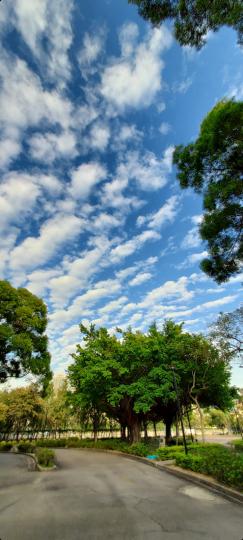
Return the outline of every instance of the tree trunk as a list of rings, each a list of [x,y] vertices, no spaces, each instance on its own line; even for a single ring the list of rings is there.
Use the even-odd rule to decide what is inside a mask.
[[[129,442],[133,443],[136,443],[141,441],[141,425],[140,421],[136,418],[135,418],[132,423],[130,427],[131,431],[131,441]]]
[[[177,414],[176,421],[176,445],[178,445],[179,439],[179,421],[178,416]]]
[[[203,444],[205,441],[205,436],[204,423],[204,419],[202,410],[197,399],[198,398],[194,398],[195,402],[196,405],[199,413],[200,420],[200,424],[202,439]]]
[[[153,422],[154,432],[154,436],[157,437],[157,431],[156,426],[156,422]]]
[[[172,422],[171,420],[167,420],[165,423],[166,430],[165,437],[165,442],[167,446],[171,440],[171,430]]]
[[[124,441],[126,440],[126,426],[122,424],[121,425],[121,440]]]

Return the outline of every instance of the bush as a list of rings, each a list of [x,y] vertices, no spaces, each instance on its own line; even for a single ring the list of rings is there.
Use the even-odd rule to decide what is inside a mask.
[[[127,445],[128,448],[124,451],[134,455],[145,457],[149,454],[149,450],[147,446],[143,443],[135,443],[131,445]]]
[[[40,447],[36,449],[36,454],[37,460],[39,464],[40,465],[44,467],[52,467],[54,464],[54,460],[55,456],[54,451],[48,448],[40,448]]]
[[[35,444],[29,441],[21,441],[21,442],[17,444],[17,448],[19,452],[28,453],[33,453],[35,449]]]
[[[192,445],[187,456],[178,453],[176,457],[176,464],[183,467],[198,472],[212,476],[217,480],[230,486],[243,490],[243,456],[240,455],[231,450],[219,445],[218,444],[206,444]]]
[[[177,453],[183,454],[184,452],[184,447],[182,446],[168,446],[170,447],[165,446],[167,447],[162,447],[157,450],[156,453],[158,459],[162,461],[167,460],[175,459],[175,457],[179,454]]]
[[[36,445],[37,447],[54,448],[63,448],[66,446],[67,440],[68,439],[40,439],[36,441]]]
[[[108,450],[118,451],[132,454],[141,456],[145,456],[149,454],[150,448],[143,443],[130,444],[122,441],[118,439],[111,439],[99,440],[95,441],[91,439],[79,439],[74,437],[64,440],[55,440],[51,441],[49,440],[45,440],[37,441],[37,446],[46,446],[56,448],[65,446],[67,448],[90,448]]]
[[[8,441],[1,441],[0,444],[0,451],[5,452],[7,452],[11,450],[13,446],[13,443]]]
[[[233,445],[236,452],[243,452],[243,439],[239,440],[235,440],[234,442],[233,440],[231,444]]]

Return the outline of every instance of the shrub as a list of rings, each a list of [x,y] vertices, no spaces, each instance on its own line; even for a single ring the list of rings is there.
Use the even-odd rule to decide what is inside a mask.
[[[7,452],[11,450],[13,446],[13,443],[8,441],[1,441],[0,444],[0,451],[5,452]]]
[[[191,448],[187,456],[178,453],[176,457],[176,464],[185,468],[191,469],[196,472],[207,474],[213,477],[217,480],[226,484],[243,490],[243,456],[240,455],[222,446],[214,444],[200,444]]]
[[[36,445],[37,447],[54,448],[63,448],[66,446],[67,440],[65,439],[40,439],[36,441]]]
[[[243,452],[243,439],[239,440],[235,440],[234,442],[233,440],[231,444],[233,445],[236,452]]]
[[[167,460],[175,459],[175,457],[179,454],[177,453],[183,454],[184,452],[184,447],[182,446],[171,446],[169,447],[163,447],[159,448],[156,452],[158,459],[162,461]]]
[[[35,449],[35,444],[29,441],[21,441],[21,442],[17,444],[17,448],[19,452],[28,453],[33,453]]]
[[[54,451],[48,448],[40,448],[40,447],[36,449],[36,455],[39,465],[43,466],[44,467],[52,467],[54,464],[54,460],[55,456]]]
[[[135,443],[131,445],[127,445],[128,447],[125,451],[131,454],[133,454],[139,456],[145,457],[148,455],[149,451],[148,447],[143,443]]]

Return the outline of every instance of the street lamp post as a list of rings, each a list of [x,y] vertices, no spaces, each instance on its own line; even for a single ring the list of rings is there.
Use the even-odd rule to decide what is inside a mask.
[[[177,383],[175,373],[175,368],[176,367],[172,366],[174,382],[174,386],[176,394],[177,401],[177,405],[181,426],[183,436],[183,440],[185,452],[186,456],[188,454],[188,450],[185,433],[181,408],[180,400],[179,396]]]

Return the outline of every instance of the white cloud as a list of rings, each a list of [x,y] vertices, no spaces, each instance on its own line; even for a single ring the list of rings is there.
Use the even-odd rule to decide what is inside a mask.
[[[199,246],[202,242],[200,235],[199,237],[199,232],[198,227],[201,223],[203,219],[203,215],[201,214],[199,215],[195,215],[191,217],[191,221],[193,225],[196,225],[190,229],[184,238],[181,245],[182,248],[185,249],[195,248]]]
[[[169,123],[165,122],[163,122],[160,124],[159,131],[162,135],[166,135],[171,131],[171,127]]]
[[[167,183],[168,175],[172,169],[172,157],[174,149],[171,145],[165,149],[162,160],[160,160],[151,152],[146,152],[142,155],[135,151],[126,152],[124,159],[118,163],[115,177],[112,182],[104,186],[102,198],[103,204],[120,208],[128,206],[138,207],[144,203],[135,197],[124,197],[123,193],[128,186],[133,182],[137,184],[142,191],[151,191],[160,189]]]
[[[230,278],[229,282],[230,284],[233,283],[243,283],[243,274],[241,271],[241,273],[237,275]]]
[[[201,252],[192,254],[187,256],[183,262],[178,265],[177,264],[177,268],[185,268],[193,265],[201,261],[208,256],[208,252],[207,251],[203,251]]]
[[[15,140],[13,136],[12,140],[11,138],[7,138],[0,141],[0,168],[4,169],[8,167],[12,160],[13,160],[17,157],[21,150],[21,146],[19,142],[20,141]]]
[[[55,255],[61,247],[80,235],[81,231],[84,226],[83,220],[75,216],[63,215],[57,215],[54,217],[47,221],[41,226],[39,236],[37,237],[27,237],[21,244],[14,248],[11,254],[11,267],[15,272],[23,269],[34,268],[39,265],[43,265]]]
[[[131,286],[136,286],[140,285],[145,282],[152,278],[152,274],[149,272],[142,272],[138,274],[129,282],[130,287]]]
[[[0,67],[2,79],[2,83],[0,91],[0,126],[3,134],[4,146],[6,153],[6,159],[2,159],[3,166],[16,157],[21,150],[21,144],[24,132],[27,128],[38,126],[44,121],[49,126],[60,126],[66,132],[73,123],[73,106],[69,100],[65,98],[55,90],[44,90],[39,77],[30,70],[25,61],[18,58],[16,59],[4,52],[1,56],[0,63]]]
[[[141,260],[136,262],[131,266],[123,269],[116,272],[116,277],[120,280],[125,280],[129,277],[138,272],[138,270],[142,269],[143,271],[148,270],[155,265],[158,261],[158,257],[154,256],[156,257],[150,257],[144,260]]]
[[[104,38],[105,36],[103,31],[98,31],[98,33],[92,35],[86,32],[84,36],[82,48],[79,55],[79,61],[81,69],[86,66],[90,66],[99,56],[104,46]]]
[[[172,86],[172,90],[174,93],[178,93],[185,94],[188,90],[192,84],[192,78],[188,77],[188,78],[184,80],[179,82],[175,82]]]
[[[139,305],[139,307],[148,307],[155,304],[158,301],[163,300],[167,298],[176,298],[184,300],[190,300],[193,296],[193,292],[188,290],[187,285],[188,287],[189,281],[186,276],[182,276],[176,281],[168,281],[159,287],[155,288],[146,295],[144,299]]]
[[[228,93],[228,96],[230,99],[233,98],[238,101],[241,101],[243,98],[243,81],[242,83],[238,83],[237,85],[231,87],[231,88]]]
[[[111,297],[119,291],[121,287],[119,282],[117,280],[107,279],[109,280],[97,282],[92,288],[88,290],[82,295],[76,297],[72,303],[66,310],[62,309],[56,311],[50,315],[50,324],[49,326],[51,331],[58,326],[60,330],[69,322],[78,318],[80,322],[87,314],[90,307],[95,306],[102,298],[106,298]]]
[[[103,314],[107,314],[112,313],[118,310],[126,303],[127,303],[128,299],[126,296],[123,296],[119,298],[108,303],[103,307],[99,309],[99,313]]]
[[[119,123],[118,124],[117,131],[112,137],[112,148],[116,151],[124,151],[130,142],[134,144],[140,142],[143,136],[143,132],[137,128],[134,124]]]
[[[207,250],[199,253],[195,253],[187,257],[187,260],[188,264],[194,264],[200,261],[204,258],[208,256]]]
[[[55,0],[55,2],[48,2],[48,0],[36,0],[33,3],[28,0],[12,0],[12,5],[15,13],[15,18],[12,22],[21,33],[24,40],[31,49],[33,54],[37,57],[43,69],[45,68],[45,76],[49,76],[51,80],[57,81],[62,85],[64,80],[69,78],[71,69],[68,56],[68,52],[72,42],[72,33],[71,22],[73,6],[72,0],[68,2],[64,0]],[[47,40],[48,45],[46,53],[43,45],[43,37]]]
[[[123,224],[124,222],[124,216],[120,215],[113,215],[103,212],[102,212],[96,216],[95,215],[91,224],[91,229],[92,231],[96,230],[98,232],[103,231],[101,232],[107,231],[113,228],[115,228]]]
[[[5,279],[8,277],[7,272],[7,267],[9,259],[10,253],[14,246],[18,235],[19,233],[19,229],[15,227],[9,227],[7,231],[5,230],[3,235],[1,236],[0,237],[0,279]]]
[[[101,86],[101,93],[105,99],[112,104],[119,110],[122,111],[127,107],[133,107],[137,108],[149,106],[160,89],[162,84],[161,79],[161,75],[163,63],[160,57],[162,51],[170,46],[172,42],[171,32],[164,26],[152,30],[144,41],[136,45],[137,32],[136,25],[129,23],[124,25],[120,33],[120,40],[122,53],[120,58],[115,58],[110,66],[106,67],[102,75]]]
[[[84,163],[80,165],[77,169],[73,170],[71,174],[72,180],[70,191],[71,194],[74,198],[81,199],[88,197],[94,186],[96,185],[105,179],[107,175],[107,172],[105,167],[97,162],[92,162],[90,163]]]
[[[210,310],[229,303],[233,302],[237,297],[237,295],[228,295],[230,296],[222,297],[222,298],[207,302],[205,302],[201,304],[186,310],[180,311],[179,310],[173,311],[167,313],[167,316],[171,318],[179,318],[187,316],[190,316],[191,314],[210,309]]]
[[[93,124],[91,129],[90,132],[89,147],[90,147],[101,152],[104,152],[108,145],[110,137],[110,129],[108,125],[104,124],[99,121]]]
[[[95,248],[89,251],[85,251],[71,261],[64,261],[62,265],[62,271],[59,276],[56,277],[49,282],[48,286],[50,290],[50,298],[52,303],[57,307],[65,306],[69,300],[86,287],[87,287],[90,279],[92,277],[100,270],[100,266],[103,258],[107,256],[107,251],[110,245],[106,239],[104,239]]]
[[[143,246],[147,241],[151,241],[160,239],[160,235],[156,232],[147,230],[125,242],[117,246],[111,250],[110,257],[110,261],[113,263],[117,263],[126,257],[132,254]]]
[[[196,225],[200,225],[203,219],[203,214],[198,214],[191,217],[191,219],[192,223]]]
[[[182,242],[181,247],[184,249],[189,249],[199,247],[202,242],[198,232],[198,227],[192,227],[187,233]]]
[[[119,34],[119,38],[121,49],[121,55],[124,57],[129,57],[133,55],[134,54],[138,39],[139,35],[139,30],[137,24],[133,23],[126,23],[128,24],[124,24],[120,30]]]
[[[172,169],[172,159],[174,147],[170,146],[164,152],[162,160],[158,160],[155,155],[151,152],[146,152],[142,160],[138,158],[134,160],[131,153],[131,161],[129,169],[129,176],[134,178],[138,184],[140,188],[146,191],[159,189],[164,186],[167,182],[167,178]],[[129,156],[128,158],[128,165],[129,163]]]
[[[73,132],[66,130],[61,133],[57,134],[53,133],[39,134],[34,135],[29,141],[30,151],[33,158],[38,161],[43,161],[47,163],[52,163],[55,159],[62,158],[73,158],[77,153],[76,142],[76,138]]]
[[[178,197],[176,196],[171,196],[161,208],[149,218],[149,222],[148,226],[153,229],[157,229],[161,227],[167,222],[173,222],[177,214],[178,202]]]
[[[40,186],[34,182],[32,177],[27,174],[13,172],[8,174],[4,177],[3,182],[0,186],[0,224],[2,230],[9,227],[10,224],[16,224],[23,220],[23,218],[30,214],[37,200],[41,193]]]
[[[41,296],[45,294],[48,289],[50,279],[57,276],[60,272],[60,269],[59,271],[55,269],[45,269],[43,270],[37,270],[28,275],[27,280],[28,280],[27,284],[27,288],[34,294]]]

